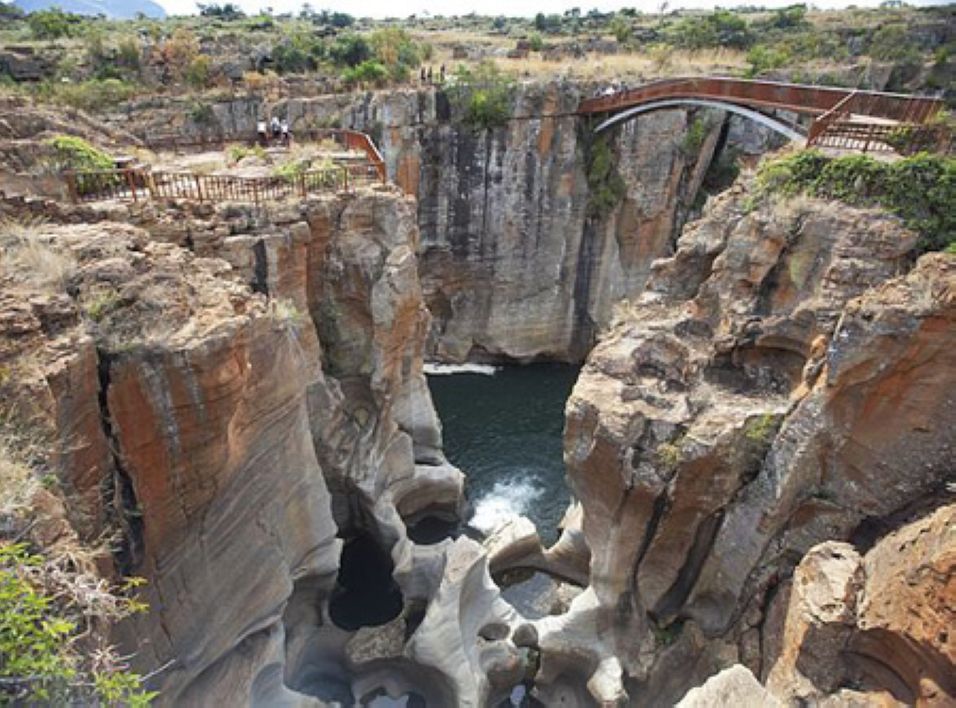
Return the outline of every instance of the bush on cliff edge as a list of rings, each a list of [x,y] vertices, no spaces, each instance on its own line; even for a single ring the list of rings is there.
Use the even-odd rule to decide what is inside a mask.
[[[879,161],[865,155],[851,155],[831,158],[815,150],[805,150],[761,165],[757,178],[757,197],[774,193],[788,195],[801,194],[828,199],[835,199],[854,206],[880,206],[900,216],[906,225],[920,235],[919,252],[946,250],[956,244],[956,158],[922,153],[892,162]]]

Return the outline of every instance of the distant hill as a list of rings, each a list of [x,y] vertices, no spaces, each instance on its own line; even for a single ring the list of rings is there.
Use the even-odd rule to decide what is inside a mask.
[[[165,18],[166,12],[158,3],[151,0],[15,0],[14,4],[27,12],[58,7],[65,11],[85,15],[104,15],[110,18],[121,19],[128,19],[136,17],[139,13],[155,18]]]

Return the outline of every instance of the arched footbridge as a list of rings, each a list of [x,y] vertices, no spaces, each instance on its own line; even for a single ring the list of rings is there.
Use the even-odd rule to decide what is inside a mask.
[[[600,117],[594,132],[601,132],[643,113],[662,109],[689,106],[716,108],[741,115],[764,125],[794,141],[813,145],[866,150],[889,150],[893,141],[890,135],[903,127],[920,130],[945,106],[940,98],[779,82],[717,77],[685,77],[659,80],[633,88],[612,92],[582,101],[578,109],[579,114]],[[784,116],[795,116],[804,120],[790,120]]]

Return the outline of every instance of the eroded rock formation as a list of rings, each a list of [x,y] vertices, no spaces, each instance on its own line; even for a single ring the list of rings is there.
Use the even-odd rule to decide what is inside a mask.
[[[724,666],[739,662],[765,678],[779,650],[779,602],[795,563],[814,545],[830,538],[868,543],[892,527],[897,514],[943,498],[954,460],[956,261],[945,255],[927,255],[905,276],[914,237],[887,215],[814,202],[779,203],[745,211],[741,193],[730,193],[713,205],[707,217],[684,230],[674,257],[655,262],[646,291],[592,353],[568,403],[565,448],[570,484],[583,512],[583,531],[591,554],[590,584],[565,617],[537,621],[544,678],[555,679],[588,657],[589,694],[598,701],[665,705]]]
[[[165,703],[306,703],[377,690],[410,691],[462,705],[479,705],[525,671],[525,658],[507,638],[518,617],[497,598],[480,546],[464,539],[420,547],[407,539],[405,521],[427,513],[457,515],[463,476],[443,459],[438,422],[421,371],[428,319],[418,282],[413,202],[386,190],[321,198],[264,212],[236,206],[162,209],[152,205],[109,207],[86,226],[38,226],[31,237],[62,251],[69,264],[57,294],[31,293],[25,281],[4,302],[4,358],[27,353],[37,361],[30,393],[59,453],[55,463],[74,526],[89,538],[116,533],[116,573],[143,575],[150,612],[124,625],[118,638],[144,672],[159,670],[151,680]],[[384,552],[399,594],[397,647],[363,648],[363,638],[332,623],[329,603],[342,594],[341,542],[359,535]],[[68,218],[68,210],[51,210],[55,218]]]

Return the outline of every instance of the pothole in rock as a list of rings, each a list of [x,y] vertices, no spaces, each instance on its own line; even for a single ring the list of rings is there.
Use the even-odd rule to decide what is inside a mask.
[[[566,611],[572,599],[583,590],[578,586],[558,580],[546,573],[529,570],[516,569],[509,571],[494,579],[501,589],[501,597],[527,619],[538,619],[551,615],[561,614]]]
[[[498,703],[495,708],[538,708],[546,705],[533,697],[530,692],[532,685],[530,682],[516,685],[512,690],[508,698]]]
[[[362,704],[368,708],[426,708],[426,701],[422,696],[414,692],[410,692],[397,698],[392,698],[387,695],[382,693],[373,697],[369,700],[363,702]]]
[[[347,540],[342,551],[338,579],[329,604],[329,613],[334,624],[343,630],[354,631],[362,627],[380,626],[396,618],[403,609],[403,596],[392,576],[394,565],[389,554],[380,547],[370,535],[361,534]]]
[[[406,520],[406,527],[408,538],[418,545],[432,545],[437,544],[446,539],[456,539],[461,533],[461,525],[458,520],[441,514],[424,514],[412,519]]]

